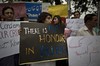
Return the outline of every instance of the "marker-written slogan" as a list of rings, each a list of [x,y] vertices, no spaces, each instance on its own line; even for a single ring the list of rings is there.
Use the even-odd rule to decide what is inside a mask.
[[[7,56],[14,54],[12,53],[18,53],[18,51],[17,49],[15,52],[11,51],[13,52],[10,52],[15,46],[18,50],[19,43],[20,43],[19,38],[20,38],[19,35],[18,31],[20,26],[20,23],[19,22],[15,23],[17,22],[0,22],[0,49],[1,53],[0,54],[0,58]]]
[[[36,60],[32,61],[34,62],[46,60],[56,59],[57,57],[57,59],[61,57],[61,58],[65,58],[66,57],[67,59],[66,47],[63,45],[67,45],[66,44],[65,40],[63,36],[64,36],[62,32],[57,32],[62,30],[58,30],[58,28],[51,25],[36,24],[34,27],[34,24],[32,28],[30,25],[30,27],[23,24],[25,26],[21,28],[23,28],[22,37],[24,38],[21,38],[21,43],[23,44],[21,44],[21,50],[23,54],[20,56],[23,57],[22,55],[26,55],[28,57],[34,57],[32,58]],[[22,62],[29,62],[31,60],[33,59],[28,60],[28,61],[23,58],[22,57]],[[24,47],[22,47],[23,46],[24,44]],[[37,25],[39,26],[36,26]]]
[[[100,53],[100,43],[99,45],[100,41],[100,36],[94,36],[86,37],[88,36],[84,37],[71,37],[68,39],[68,43],[69,55],[69,66],[96,66],[100,65],[99,60],[100,62],[100,57],[99,59]]]
[[[38,34],[39,40],[38,38],[39,42],[65,42],[64,37],[63,39],[63,34],[48,34],[48,30],[47,29],[49,28],[42,28],[42,33],[45,33],[41,35],[40,30],[40,28],[32,28],[24,27],[25,33],[26,34]]]

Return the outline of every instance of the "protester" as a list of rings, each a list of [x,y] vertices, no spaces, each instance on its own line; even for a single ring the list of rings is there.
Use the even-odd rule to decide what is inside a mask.
[[[13,21],[14,13],[14,11],[12,7],[4,7],[2,10],[2,15],[6,18],[2,18],[6,21]],[[6,57],[0,59],[0,66],[15,66],[15,61],[14,63],[15,59],[14,61],[14,55]]]
[[[65,28],[65,23],[63,23],[62,19],[59,15],[55,15],[52,20],[51,24],[55,25],[56,27],[60,29],[61,28],[63,28],[63,33]]]
[[[42,12],[38,17],[37,22],[40,23],[51,24],[52,19],[52,15],[50,13],[46,12]],[[55,62],[51,62],[53,61],[49,62],[45,62],[41,63],[31,64],[31,66],[55,66],[56,65]]]
[[[59,15],[55,15],[52,20],[52,24],[62,24],[62,21],[60,16]]]
[[[14,21],[14,13],[15,15],[14,10],[12,7],[6,6],[8,7],[4,7],[2,10],[2,15],[6,18],[3,20],[8,21]]]
[[[72,14],[74,14],[74,18],[73,16],[72,19],[76,19],[80,18],[80,12],[78,11],[76,11]]]
[[[61,29],[59,28],[63,28],[63,31],[64,33],[65,25],[66,24],[62,23],[62,20],[60,16],[59,15],[55,15],[52,20],[52,23],[50,24],[55,24],[53,25],[57,26],[57,28]],[[56,66],[67,66],[68,64],[67,60],[57,60],[56,62]]]
[[[85,26],[79,29],[78,33],[77,31],[77,36],[95,36],[96,34],[95,30],[94,32],[94,27],[96,27],[97,23],[98,20],[97,15],[93,14],[87,14],[84,18],[84,20]]]
[[[23,65],[19,65],[19,54],[15,54],[15,55],[8,56],[0,59],[0,66],[21,66]],[[15,21],[14,15],[15,15],[14,9],[11,7],[7,6],[8,7],[4,7],[2,10],[2,16],[4,16],[4,21]]]

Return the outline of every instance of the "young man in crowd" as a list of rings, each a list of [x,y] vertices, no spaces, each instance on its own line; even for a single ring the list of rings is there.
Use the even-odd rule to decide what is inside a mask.
[[[93,14],[87,14],[84,18],[84,22],[85,26],[79,29],[79,31],[77,33],[78,36],[95,36],[96,34],[95,30],[94,32],[94,27],[98,26],[97,25],[98,18],[97,15]]]
[[[0,66],[20,66],[19,63],[19,54],[15,54],[15,55],[8,56],[0,59]],[[14,15],[15,15],[14,9],[12,7],[6,6],[8,7],[4,7],[2,10],[2,14],[4,17],[4,21],[15,21]]]

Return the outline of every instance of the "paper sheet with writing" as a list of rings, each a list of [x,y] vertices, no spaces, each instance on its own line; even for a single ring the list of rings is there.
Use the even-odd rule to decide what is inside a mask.
[[[1,58],[15,54],[19,53],[19,49],[20,37],[18,31],[20,26],[20,22],[0,22],[0,58]]]
[[[93,36],[95,37],[92,36],[90,37],[70,37],[67,39],[68,45],[68,50],[69,56],[68,54],[69,58],[69,66],[100,66],[100,36]]]
[[[82,19],[66,19],[66,28],[70,29],[71,31],[72,29],[71,36],[76,36],[76,32],[82,27],[84,26],[84,20]]]

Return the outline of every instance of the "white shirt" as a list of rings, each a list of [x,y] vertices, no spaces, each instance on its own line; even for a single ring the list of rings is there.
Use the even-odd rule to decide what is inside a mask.
[[[78,32],[77,31],[77,36],[96,36],[96,32],[93,30],[92,29],[93,34],[90,33],[88,28],[85,26],[81,28],[80,28]]]

